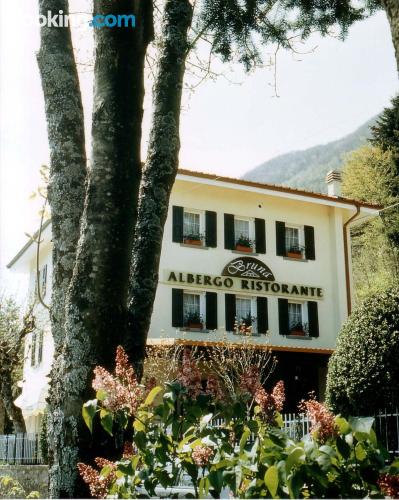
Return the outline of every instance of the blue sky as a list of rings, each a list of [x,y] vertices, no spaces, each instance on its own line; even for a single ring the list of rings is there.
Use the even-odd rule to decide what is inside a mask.
[[[352,27],[347,40],[342,42],[335,38],[322,39],[316,35],[299,50],[309,53],[300,56],[281,51],[277,60],[277,98],[273,86],[275,68],[263,68],[248,76],[237,66],[223,69],[227,76],[205,82],[193,92],[186,92],[182,116],[180,165],[185,168],[239,177],[249,169],[279,154],[331,141],[351,132],[372,116],[381,111],[398,89],[398,83],[393,48],[385,15],[381,12],[369,19]],[[0,147],[1,188],[0,241],[0,272],[9,287],[9,274],[4,272],[4,266],[20,248],[26,239],[23,232],[30,232],[37,223],[37,205],[28,198],[39,182],[38,170],[41,164],[49,162],[42,93],[35,57],[39,42],[38,29],[33,23],[22,27],[9,20],[36,15],[36,0],[1,0],[0,5],[0,79],[1,140]],[[90,73],[80,76],[88,123],[90,115],[92,79]],[[151,89],[149,85],[145,102],[144,141],[143,147],[144,155],[150,125]],[[83,31],[76,34],[77,43],[83,51],[91,51],[90,31]],[[72,0],[72,7],[77,10],[83,7],[85,0]],[[18,288],[18,280],[13,279],[13,285]]]

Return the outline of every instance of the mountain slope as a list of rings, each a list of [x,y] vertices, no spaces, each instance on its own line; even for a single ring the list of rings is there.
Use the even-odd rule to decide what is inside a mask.
[[[322,192],[326,192],[325,178],[326,174],[329,170],[342,168],[344,156],[350,152],[365,144],[370,135],[370,126],[375,124],[377,117],[374,117],[368,121],[352,133],[338,140],[322,145],[315,146],[305,150],[291,152],[276,157],[261,164],[243,175],[243,179],[259,182],[286,185],[286,186],[309,189],[315,191]]]

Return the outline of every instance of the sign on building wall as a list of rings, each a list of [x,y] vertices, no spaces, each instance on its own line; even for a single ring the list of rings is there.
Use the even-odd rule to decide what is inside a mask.
[[[220,276],[200,273],[183,272],[176,270],[164,270],[164,283],[174,285],[180,285],[185,287],[227,290],[245,293],[253,293],[267,295],[289,296],[293,298],[305,298],[322,299],[324,295],[322,288],[303,284],[284,283],[276,281],[272,271],[263,263],[259,260],[252,257],[239,257],[228,263],[224,268]]]

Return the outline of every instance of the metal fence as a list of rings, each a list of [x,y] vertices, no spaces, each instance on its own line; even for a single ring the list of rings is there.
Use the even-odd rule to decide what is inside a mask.
[[[0,435],[0,464],[15,464],[19,465],[44,464],[42,457],[38,434],[9,434],[7,435]]]
[[[380,442],[384,445],[391,455],[395,456],[399,456],[399,411],[397,407],[396,409],[380,411],[375,417],[375,423],[374,425],[377,436]]]
[[[42,457],[38,434],[10,434],[8,435],[0,435],[0,464],[43,464],[44,461]],[[389,452],[393,456],[399,456],[399,409],[389,411],[385,410],[379,412],[375,417],[374,427],[379,441]],[[293,439],[299,440],[310,432],[311,423],[306,414],[300,414],[288,413],[290,414],[282,414],[285,432]],[[224,423],[224,419],[212,419],[212,424],[216,426],[222,426]]]

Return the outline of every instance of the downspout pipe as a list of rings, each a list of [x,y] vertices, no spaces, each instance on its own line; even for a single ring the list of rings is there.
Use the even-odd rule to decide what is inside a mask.
[[[360,212],[360,206],[356,204],[356,210],[355,214],[350,217],[343,225],[343,233],[344,253],[345,269],[345,273],[347,297],[347,307],[348,315],[350,315],[352,310],[351,291],[350,275],[349,262],[348,235],[348,227],[358,216]]]

